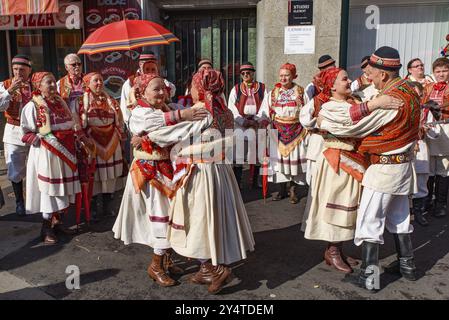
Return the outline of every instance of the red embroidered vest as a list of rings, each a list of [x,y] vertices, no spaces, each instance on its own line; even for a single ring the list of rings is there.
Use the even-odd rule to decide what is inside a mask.
[[[246,85],[243,83],[235,85],[235,88],[237,96],[235,103],[240,115],[245,116],[244,111],[244,110],[248,97],[246,89]],[[255,93],[254,95],[257,111],[258,112],[262,103],[264,96],[265,90],[265,86],[264,84],[259,82],[255,82],[252,87],[251,89],[255,88]]]
[[[441,94],[442,101],[437,101],[433,98],[431,97],[436,94],[434,87],[439,84],[431,83],[425,86],[423,96],[424,96],[423,100],[423,104],[427,103],[430,100],[434,100],[440,105],[441,109],[441,120],[447,120],[449,117],[449,84],[447,84],[445,88],[442,90],[444,90]]]
[[[25,96],[24,94],[14,93],[11,101],[9,106],[5,111],[5,116],[7,120],[8,123],[18,126],[20,125],[20,108],[28,103],[31,99],[31,92],[30,90],[29,96]],[[11,87],[12,81],[12,79],[8,79],[3,82],[3,83],[6,90]]]
[[[385,94],[399,99],[404,102],[404,106],[399,109],[395,118],[390,122],[371,135],[364,138],[361,142],[359,149],[360,152],[372,154],[380,154],[398,149],[418,139],[420,116],[421,111],[419,98],[415,91],[407,83],[407,81],[400,78],[397,78],[386,84],[388,85],[381,91],[381,94]]]

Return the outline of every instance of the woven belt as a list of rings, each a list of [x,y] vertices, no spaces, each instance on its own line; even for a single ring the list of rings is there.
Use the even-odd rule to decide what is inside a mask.
[[[400,164],[410,162],[412,159],[412,154],[410,153],[400,153],[402,154],[384,155],[376,155],[374,154],[370,155],[370,160],[371,164]]]
[[[9,118],[7,118],[7,123],[15,126],[20,126],[20,121],[18,120],[13,119]]]

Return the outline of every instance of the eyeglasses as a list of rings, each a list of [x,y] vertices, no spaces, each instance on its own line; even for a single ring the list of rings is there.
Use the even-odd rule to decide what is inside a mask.
[[[79,62],[74,62],[76,63],[68,64],[73,67],[77,66],[81,66],[82,64]]]
[[[418,64],[420,65],[412,66],[411,67],[411,68],[415,68],[424,67],[424,64]]]
[[[241,74],[242,76],[247,75],[251,75],[252,72],[250,71],[245,71],[241,72]]]

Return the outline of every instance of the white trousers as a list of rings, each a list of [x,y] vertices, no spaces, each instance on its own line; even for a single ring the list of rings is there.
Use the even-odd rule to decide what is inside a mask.
[[[384,243],[383,235],[385,226],[390,233],[397,233],[401,234],[413,232],[413,227],[410,223],[410,211],[409,199],[407,195],[396,195],[381,193],[366,187],[364,187],[357,216],[356,229],[354,241],[355,245],[359,246],[365,241],[382,244]]]
[[[22,146],[6,143],[4,143],[5,153],[5,157],[7,168],[7,173],[8,179],[12,182],[17,183],[21,181],[25,178],[26,174],[26,160],[29,150],[29,146]]]
[[[417,179],[417,186],[418,188],[417,193],[413,194],[413,197],[414,199],[419,198],[423,198],[427,196],[428,194],[427,182],[429,178],[429,174],[423,174],[419,173],[416,175]]]

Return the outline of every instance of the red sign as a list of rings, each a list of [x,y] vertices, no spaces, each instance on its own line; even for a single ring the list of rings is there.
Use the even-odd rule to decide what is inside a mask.
[[[120,99],[121,90],[122,86],[126,79],[138,69],[138,64],[139,50],[134,50],[130,51],[117,51],[100,53],[92,55],[86,55],[87,66],[87,70],[100,72],[104,78],[106,91],[116,99]],[[102,26],[107,24],[125,19],[141,19],[142,13],[142,9],[141,0],[100,0],[96,1],[85,1],[84,6],[85,28],[86,32],[85,39],[93,32]]]

